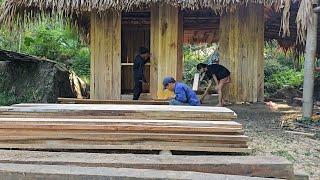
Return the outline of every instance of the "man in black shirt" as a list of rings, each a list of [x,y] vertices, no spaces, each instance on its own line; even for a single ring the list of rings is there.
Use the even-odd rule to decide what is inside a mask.
[[[224,101],[222,91],[224,85],[231,82],[230,77],[230,71],[222,65],[216,64],[206,65],[208,64],[205,64],[201,63],[197,65],[197,70],[201,73],[205,73],[205,78],[209,80],[208,86],[205,92],[200,99],[201,103],[203,101],[209,90],[212,84],[212,79],[214,80],[216,85],[215,89],[216,89],[219,95],[219,102],[217,106],[221,107],[224,105]]]
[[[148,49],[144,47],[140,47],[138,51],[138,55],[135,58],[133,68],[134,84],[135,82],[133,93],[134,93],[133,98],[133,100],[138,100],[142,91],[142,84],[147,82],[146,81],[144,74],[144,69],[145,65],[148,61],[150,58],[150,53]]]

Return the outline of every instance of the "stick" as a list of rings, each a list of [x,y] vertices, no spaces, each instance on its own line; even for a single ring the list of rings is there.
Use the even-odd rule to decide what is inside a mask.
[[[199,86],[200,74],[199,73],[195,73],[194,78],[193,85],[193,89],[192,87],[193,91],[197,91]]]

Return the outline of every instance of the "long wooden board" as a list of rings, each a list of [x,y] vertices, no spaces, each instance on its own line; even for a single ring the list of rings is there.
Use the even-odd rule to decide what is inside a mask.
[[[22,115],[20,116],[28,115],[32,115],[32,113],[39,113],[39,117],[43,113],[49,113],[45,115],[49,117],[51,112],[53,117],[54,116],[107,116],[111,118],[121,118],[142,119],[167,119],[200,120],[230,120],[236,118],[236,114],[231,110],[227,108],[221,107],[215,107],[195,106],[177,106],[155,105],[111,105],[89,104],[91,105],[83,104],[19,104],[14,106],[6,107],[0,107],[0,115]]]
[[[203,121],[181,120],[159,120],[137,119],[88,119],[54,118],[26,118],[20,117],[22,118],[0,118],[0,125],[9,126],[10,124],[17,125],[22,124],[35,125],[48,124],[48,125],[52,124],[56,125],[61,124],[90,125],[135,125],[166,126],[172,126],[195,127],[210,127],[215,128],[213,127],[228,128],[242,128],[242,124],[232,121]]]
[[[173,156],[145,155],[139,154],[132,155],[128,154],[113,154],[91,153],[78,153],[56,152],[13,151],[0,150],[0,162],[7,163],[27,164],[58,165],[67,165],[93,167],[120,167],[125,168],[148,169],[183,171],[189,171],[211,173],[225,174],[242,175],[258,177],[273,177],[287,179],[293,178],[293,167],[292,163],[282,157],[268,156],[183,156],[185,155]]]
[[[122,168],[91,167],[72,166],[58,165],[50,165],[28,164],[0,163],[0,175],[2,179],[8,179],[12,180],[16,179],[31,180],[38,179],[55,180],[59,179],[78,180],[86,180],[91,179],[100,180],[104,179],[121,180],[137,179],[142,180],[158,179],[175,180],[186,180],[184,179],[196,180],[200,179],[203,180],[216,180],[220,179],[237,180],[273,180],[275,179],[252,177],[241,176],[233,175],[229,175],[206,173],[195,172],[189,171],[174,171],[166,170],[144,169]]]
[[[164,101],[146,100],[137,100],[139,101],[131,100],[107,100],[89,99],[85,99],[67,98],[58,98],[58,102],[61,104],[131,104],[150,105],[168,105],[169,103],[168,101]]]
[[[4,141],[7,140],[14,140],[43,139],[69,139],[80,140],[115,141],[158,141],[177,142],[182,141],[186,142],[190,141],[197,142],[223,141],[247,142],[249,137],[242,135],[226,135],[204,134],[180,134],[158,133],[118,133],[90,132],[84,132],[60,131],[56,131],[36,130],[38,131],[30,130],[6,130],[4,131],[0,131],[0,140]]]
[[[64,125],[58,124],[40,124],[36,125],[24,124],[10,124],[8,125],[0,125],[0,131],[11,129],[14,130],[47,130],[51,131],[58,130],[84,130],[97,132],[101,131],[106,132],[132,132],[155,133],[183,133],[198,134],[202,133],[215,134],[242,134],[244,133],[243,129],[239,128],[231,128],[209,127],[194,127],[172,126],[159,126],[137,125],[85,125],[63,124]]]

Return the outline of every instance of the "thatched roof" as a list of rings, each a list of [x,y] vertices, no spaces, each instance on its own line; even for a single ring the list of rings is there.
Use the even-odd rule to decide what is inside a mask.
[[[240,5],[245,5],[248,3],[257,3],[264,4],[265,7],[273,12],[281,13],[281,22],[278,30],[282,33],[278,36],[289,37],[291,33],[296,34],[297,39],[302,43],[305,39],[307,25],[310,21],[310,15],[312,12],[312,0],[5,0],[0,10],[0,25],[5,25],[10,27],[14,24],[22,25],[27,22],[37,20],[44,15],[48,15],[56,17],[69,17],[75,21],[80,27],[83,22],[83,17],[89,12],[95,12],[99,13],[107,10],[124,11],[140,8],[146,8],[154,3],[168,3],[181,8],[181,9],[188,10],[211,9],[218,14],[228,12],[233,10]],[[290,17],[290,8],[292,4],[298,4],[298,8],[296,9],[296,23],[290,24],[293,21]],[[295,26],[296,32],[290,32],[291,26]]]

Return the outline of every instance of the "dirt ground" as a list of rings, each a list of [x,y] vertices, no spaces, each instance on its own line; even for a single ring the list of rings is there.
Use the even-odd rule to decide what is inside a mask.
[[[317,136],[313,138],[307,137],[303,135],[297,135],[286,132],[287,129],[281,127],[281,123],[283,120],[288,121],[294,121],[301,113],[301,107],[296,108],[283,104],[278,104],[276,110],[270,108],[262,103],[261,104],[241,105],[227,106],[238,114],[237,121],[243,124],[246,132],[250,139],[249,145],[253,150],[253,155],[261,156],[264,155],[272,155],[283,156],[294,164],[295,172],[304,172],[309,175],[310,179],[320,180],[320,140],[318,134],[320,130],[319,124],[314,126],[308,130],[308,128],[304,130],[317,134]]]

